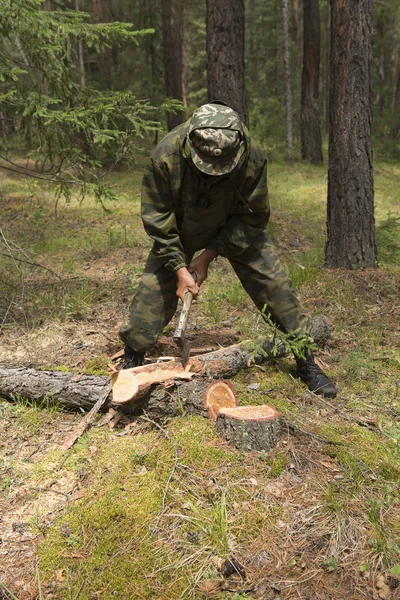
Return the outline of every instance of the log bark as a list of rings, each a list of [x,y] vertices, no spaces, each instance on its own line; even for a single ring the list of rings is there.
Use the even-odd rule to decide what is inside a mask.
[[[233,408],[221,408],[217,416],[216,423],[218,433],[230,443],[240,450],[245,451],[256,451],[269,450],[276,445],[280,438],[282,425],[282,419],[280,413],[274,408],[268,405],[261,406],[245,406]]]
[[[11,400],[21,397],[33,403],[41,403],[47,400],[58,404],[62,407],[69,409],[81,409],[89,410],[107,390],[111,393],[111,385],[110,378],[106,376],[79,376],[75,374],[56,371],[44,371],[22,367],[8,367],[0,364],[0,397]]]

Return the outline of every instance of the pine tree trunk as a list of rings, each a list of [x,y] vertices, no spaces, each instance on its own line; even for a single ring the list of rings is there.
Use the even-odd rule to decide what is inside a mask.
[[[166,93],[167,97],[172,99],[183,100],[183,88],[182,79],[183,75],[182,58],[183,30],[183,0],[162,0],[162,21],[163,43],[164,72]],[[167,122],[168,130],[172,129],[181,123],[183,119],[182,113],[167,114]]]
[[[244,62],[245,40],[245,17],[244,0],[207,0],[207,63],[208,97],[209,101],[218,100],[224,101],[237,111],[244,123],[248,124],[245,82],[245,66]]]
[[[391,130],[390,134],[392,138],[396,138],[399,136],[400,128],[400,67],[399,69],[397,79],[395,94],[393,112],[393,118]]]
[[[325,266],[332,268],[368,268],[376,266],[377,256],[374,226],[374,199],[371,126],[372,117],[371,102],[371,74],[372,0],[331,0],[331,50],[329,158],[328,183],[327,240],[325,251]]]
[[[301,137],[302,159],[313,164],[322,164],[323,162],[321,133],[319,115],[319,82],[320,60],[320,23],[319,0],[303,0],[303,64],[301,98]]]
[[[289,0],[283,0],[282,4],[283,26],[284,65],[285,71],[285,85],[286,95],[285,99],[286,109],[286,137],[287,161],[289,165],[293,165],[293,128],[292,105],[292,86],[290,64],[290,52],[289,29]]]
[[[292,38],[293,42],[297,45],[299,44],[299,0],[292,0],[292,21],[293,25],[292,30]]]

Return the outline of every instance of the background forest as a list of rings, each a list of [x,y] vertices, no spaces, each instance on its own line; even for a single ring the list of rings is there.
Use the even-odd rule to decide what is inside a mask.
[[[176,114],[174,123],[183,121],[199,105],[208,100],[206,29],[206,1],[174,0],[158,3],[88,0],[58,3],[46,2],[10,3],[2,1],[2,45],[3,91],[13,89],[13,95],[2,97],[1,124],[3,138],[18,132],[25,139],[26,149],[30,151],[36,132],[30,130],[30,117],[45,119],[50,108],[58,113],[71,99],[67,91],[90,88],[105,113],[110,109],[100,92],[108,92],[108,100],[129,91],[140,103],[146,101],[155,108],[151,116],[165,126],[164,111],[167,97],[182,101],[184,110]],[[245,0],[245,73],[247,110],[250,127],[265,146],[270,160],[281,159],[285,156],[286,129],[281,125],[285,122],[286,77],[284,50],[286,46],[282,9],[290,2]],[[394,0],[373,3],[373,56],[372,71],[375,154],[377,158],[399,159],[400,111],[399,4]],[[314,31],[306,30],[315,51],[319,48],[320,62],[318,91],[320,120],[325,139],[329,124],[329,77],[330,9],[327,0],[308,1],[303,4],[313,17],[305,21],[306,25],[313,21]],[[291,0],[287,27],[294,134],[296,158],[300,157],[301,90],[302,84],[304,33],[302,5],[296,0]],[[15,87],[21,92],[35,91],[40,98],[30,95],[30,105],[18,106]],[[83,115],[78,113],[74,116],[88,127]],[[7,85],[10,65],[14,70]],[[239,1],[236,10],[239,14],[243,4]],[[144,125],[137,114],[137,125]],[[238,56],[236,49],[232,49],[232,57]],[[308,67],[315,70],[317,63]],[[236,17],[244,19],[244,13]]]
[[[396,0],[195,0],[0,0],[0,600],[191,599],[245,600],[338,599],[396,600],[400,589],[400,329],[400,3]],[[10,368],[29,370],[33,386],[42,370],[72,374],[78,384],[83,376],[108,377],[122,353],[117,334],[142,273],[150,244],[140,221],[140,181],[150,151],[167,131],[190,116],[195,107],[222,94],[240,113],[267,154],[271,208],[270,234],[308,312],[328,322],[331,333],[316,353],[320,366],[332,376],[340,391],[333,403],[309,393],[292,375],[293,364],[286,356],[244,370],[232,379],[241,405],[273,404],[282,414],[286,423],[281,442],[269,453],[239,452],[217,436],[214,422],[189,413],[185,398],[179,398],[179,416],[166,422],[107,413],[67,451],[61,446],[82,419],[82,412],[61,406],[52,394],[38,404],[18,392],[4,393]],[[226,260],[218,257],[191,313],[188,332],[193,347],[201,351],[277,334],[258,315]],[[177,351],[171,339],[176,317],[149,356],[171,356]],[[335,236],[333,214],[339,215],[341,236]]]

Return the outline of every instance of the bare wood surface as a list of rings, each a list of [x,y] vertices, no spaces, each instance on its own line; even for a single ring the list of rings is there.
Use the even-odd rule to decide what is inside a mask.
[[[187,325],[191,308],[193,298],[193,294],[188,289],[185,294],[182,308],[179,319],[178,325],[173,335],[173,339],[177,344],[181,352],[183,366],[186,367],[189,359],[190,349],[191,345],[189,341],[186,337],[185,332]],[[192,276],[195,282],[197,281],[196,273],[192,273]]]
[[[155,363],[114,372],[112,376],[113,402],[117,404],[123,404],[144,396],[150,390],[151,386],[172,380],[180,379],[191,380],[195,373],[185,370],[182,364],[173,360],[166,363]]]
[[[178,324],[173,334],[174,341],[177,338],[181,338],[184,334],[186,329],[190,313],[193,298],[193,294],[188,290],[185,294],[183,303],[180,315]]]
[[[235,388],[230,381],[224,380],[222,381],[216,381],[211,383],[207,389],[203,399],[204,404],[208,411],[209,419],[216,420],[219,410],[223,407],[234,407],[238,406],[238,401]]]

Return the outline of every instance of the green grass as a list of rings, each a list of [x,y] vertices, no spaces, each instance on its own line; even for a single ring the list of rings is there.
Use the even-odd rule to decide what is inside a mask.
[[[160,440],[156,434],[146,434],[138,438],[117,438],[105,444],[104,433],[91,432],[88,437],[89,443],[74,448],[75,466],[88,452],[88,445],[95,443],[100,449],[92,474],[91,496],[74,505],[47,534],[40,551],[42,580],[61,568],[68,569],[71,587],[76,591],[84,584],[80,598],[85,599],[109,583],[104,597],[134,597],[139,593],[146,598],[160,597],[179,598],[194,580],[202,579],[206,572],[213,572],[211,558],[214,554],[223,558],[229,555],[234,538],[242,543],[256,535],[257,526],[270,527],[276,517],[259,502],[256,510],[233,518],[233,506],[249,497],[241,483],[245,474],[240,455],[228,447],[215,447],[215,433],[212,423],[200,418],[186,417],[174,421],[169,429],[169,440]],[[77,552],[85,557],[84,565],[77,566],[74,556]],[[280,459],[274,463],[275,474],[285,467]],[[216,474],[228,464],[228,476],[222,478]],[[68,598],[68,590],[60,586],[60,598]],[[147,573],[148,585],[143,589],[142,576]],[[164,531],[168,531],[168,539],[164,539]],[[260,473],[265,468],[260,461]],[[164,501],[164,513],[160,511]],[[63,467],[73,467],[67,463]]]

